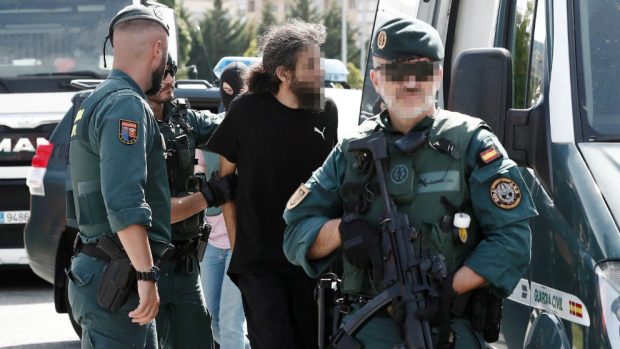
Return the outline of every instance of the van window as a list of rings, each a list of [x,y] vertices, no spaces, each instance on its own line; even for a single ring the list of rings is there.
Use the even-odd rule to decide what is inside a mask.
[[[109,72],[103,69],[102,47],[108,28],[109,20],[129,2],[125,0],[117,0],[104,2],[91,0],[86,1],[78,0],[56,1],[35,0],[31,1],[15,1],[3,2],[0,8],[0,77],[17,77],[29,74],[49,74],[79,71],[89,71],[104,77]],[[112,55],[112,48],[108,46],[107,55]],[[111,67],[110,60],[107,67]]]
[[[575,4],[577,63],[579,93],[579,101],[583,138],[592,141],[620,141],[620,42],[619,38],[620,28],[617,24],[620,19],[620,6],[617,1],[600,0],[596,1],[576,0]]]
[[[509,50],[513,53],[513,108],[520,109],[524,109],[527,105],[526,100],[527,86],[527,82],[529,74],[529,65],[534,13],[536,2],[535,0],[518,0],[516,3],[516,12],[511,30],[512,34],[511,37]]]
[[[545,50],[546,40],[546,16],[545,1],[539,1],[535,13],[534,32],[531,49],[530,61],[530,65],[528,77],[527,89],[525,103],[527,108],[534,106],[538,101],[542,93],[542,79],[544,71]]]

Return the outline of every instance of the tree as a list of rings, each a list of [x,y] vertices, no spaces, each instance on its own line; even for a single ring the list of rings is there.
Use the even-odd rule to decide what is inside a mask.
[[[260,53],[258,47],[258,41],[256,38],[252,38],[250,41],[248,48],[244,51],[243,56],[246,57],[257,57]]]
[[[323,22],[327,31],[326,41],[322,48],[326,58],[334,58],[341,59],[341,33],[342,29],[341,22],[341,7],[334,1],[329,8],[323,19]],[[360,51],[355,38],[357,33],[357,28],[354,28],[347,22],[347,62],[352,62],[357,67],[359,64],[359,59]]]
[[[213,65],[221,58],[225,56],[238,56],[242,55],[249,45],[251,36],[247,30],[245,23],[238,19],[233,20],[227,10],[222,7],[222,0],[215,0],[214,4],[214,8],[206,12],[203,18],[200,22],[200,31],[196,31],[196,38],[190,54],[190,63],[197,65],[199,78],[211,80]]]
[[[180,67],[184,67],[190,58],[190,52],[192,48],[193,39],[195,35],[190,19],[189,11],[184,7],[182,1],[170,0],[159,0],[160,3],[174,9],[177,23],[178,35],[178,60],[177,65]],[[180,77],[185,77],[187,73],[183,70],[179,70]]]
[[[272,11],[272,0],[266,0],[263,4],[261,15],[261,22],[258,28],[257,33],[260,37],[264,34],[267,28],[278,23],[277,19]]]
[[[309,22],[315,22],[321,19],[318,10],[314,6],[310,0],[295,0],[290,4],[288,4],[287,14],[287,18],[298,18],[304,21]]]
[[[350,87],[356,89],[361,89],[363,85],[363,77],[362,77],[360,69],[357,68],[352,62],[348,62],[347,67],[349,74],[347,80],[349,81],[347,81]]]

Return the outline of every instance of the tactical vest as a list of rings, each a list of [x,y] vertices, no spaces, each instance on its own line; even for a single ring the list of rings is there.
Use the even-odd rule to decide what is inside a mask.
[[[196,144],[193,132],[193,128],[187,116],[188,110],[187,102],[183,99],[178,99],[173,102],[165,105],[165,120],[158,123],[166,145],[166,163],[171,197],[183,197],[197,191],[194,173],[194,167],[197,163],[195,156]],[[188,240],[198,235],[203,221],[203,213],[198,213],[182,221],[172,224],[172,240]]]
[[[101,185],[100,160],[99,156],[91,151],[89,147],[81,142],[89,139],[87,127],[73,127],[78,136],[76,140],[71,139],[70,152],[70,158],[74,160],[69,166],[71,173],[72,188],[77,188],[77,192],[72,189],[67,191],[66,195],[67,213],[76,217],[67,217],[77,221],[81,238],[83,243],[94,243],[100,236],[113,233],[107,217],[107,211],[103,197]],[[82,125],[88,124],[95,109],[104,98],[112,93],[133,95],[142,100],[141,96],[134,91],[126,87],[96,88],[80,107],[83,112],[74,118],[76,122],[82,117]]]
[[[418,232],[417,239],[413,242],[416,253],[432,255],[440,254],[444,256],[450,273],[454,272],[463,262],[480,241],[480,233],[472,211],[467,180],[469,170],[467,164],[466,153],[469,142],[478,128],[487,127],[482,120],[453,112],[441,111],[436,116],[428,132],[428,141],[420,148],[412,154],[402,152],[394,146],[394,142],[403,136],[385,131],[388,145],[388,161],[383,164],[386,171],[387,190],[395,202],[399,212],[408,213],[410,222]],[[379,230],[384,213],[384,207],[371,159],[365,154],[347,151],[348,143],[344,143],[343,148],[346,165],[343,183],[354,183],[358,187],[364,188],[362,210],[361,214],[368,222]],[[371,282],[369,271],[364,271],[352,265],[344,257],[343,289],[345,293],[354,294],[375,295],[378,290],[378,282]],[[466,212],[472,219],[465,243],[453,237],[452,219],[455,212]],[[362,124],[360,133],[352,139],[362,138],[378,131],[382,128],[378,120],[373,118]]]

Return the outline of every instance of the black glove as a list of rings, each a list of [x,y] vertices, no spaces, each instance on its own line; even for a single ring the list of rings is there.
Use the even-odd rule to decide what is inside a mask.
[[[350,263],[360,268],[367,270],[372,267],[374,282],[382,282],[382,270],[381,241],[379,232],[372,228],[366,221],[361,218],[354,218],[352,219],[343,219],[339,225],[339,229],[341,237],[344,255]]]
[[[235,173],[220,177],[218,171],[214,171],[211,175],[210,181],[206,182],[201,191],[207,202],[209,207],[216,207],[235,199],[237,183],[237,176]]]

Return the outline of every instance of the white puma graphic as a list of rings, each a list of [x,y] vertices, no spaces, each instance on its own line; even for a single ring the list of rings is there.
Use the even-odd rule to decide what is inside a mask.
[[[326,127],[323,127],[323,130],[319,130],[317,127],[314,127],[314,132],[315,132],[321,135],[324,140],[325,140],[324,132],[325,132]]]

